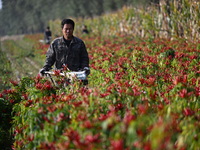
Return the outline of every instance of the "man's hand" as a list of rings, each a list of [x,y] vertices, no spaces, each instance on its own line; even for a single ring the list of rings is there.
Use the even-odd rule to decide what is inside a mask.
[[[44,76],[45,75],[45,71],[48,71],[46,69],[42,68],[39,72],[41,76]]]
[[[83,69],[88,77],[89,73],[90,75],[90,68],[88,67],[84,67]]]

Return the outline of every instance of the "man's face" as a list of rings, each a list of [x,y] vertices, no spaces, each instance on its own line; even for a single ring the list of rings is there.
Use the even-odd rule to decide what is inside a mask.
[[[72,39],[73,35],[74,28],[73,27],[71,24],[65,24],[63,27],[62,32],[65,39],[70,40]]]

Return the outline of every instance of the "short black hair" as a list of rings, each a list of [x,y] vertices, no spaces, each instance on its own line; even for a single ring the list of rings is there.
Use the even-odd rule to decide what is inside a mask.
[[[63,30],[64,25],[67,24],[71,24],[73,27],[74,29],[75,25],[75,24],[73,20],[71,19],[63,19],[61,23],[61,27]]]

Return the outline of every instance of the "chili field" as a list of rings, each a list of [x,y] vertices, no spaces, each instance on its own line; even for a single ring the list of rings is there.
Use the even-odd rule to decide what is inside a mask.
[[[200,150],[200,42],[181,39],[173,40],[157,38],[141,39],[123,35],[104,37],[90,35],[81,37],[85,41],[88,51],[90,59],[91,74],[88,76],[89,84],[87,87],[79,86],[78,82],[66,87],[55,87],[47,78],[38,76],[37,73],[27,76],[26,74],[18,81],[12,80],[8,83],[8,79],[1,78],[2,82],[6,82],[9,88],[3,87],[0,94],[0,101],[4,107],[0,107],[1,114],[6,114],[12,107],[11,131],[13,138],[13,149],[43,149],[54,150],[77,149],[85,149],[98,150],[102,149],[117,150],[158,150],[162,149],[171,150],[175,149],[182,150]],[[42,68],[45,57],[45,53],[48,47],[44,45],[34,46],[33,57],[29,53],[23,55],[30,58]],[[38,37],[33,35],[31,36],[26,36],[26,43],[37,43]],[[27,71],[29,67],[24,67],[24,71]],[[5,116],[1,115],[1,119],[5,118]],[[63,79],[58,79],[61,83]]]

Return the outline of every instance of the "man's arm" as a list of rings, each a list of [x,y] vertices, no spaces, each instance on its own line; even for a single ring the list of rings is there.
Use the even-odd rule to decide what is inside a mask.
[[[43,68],[46,70],[50,70],[53,65],[55,62],[55,52],[53,46],[53,45],[52,43],[48,49],[46,56],[46,60]]]
[[[84,43],[85,42],[82,42],[82,46],[81,57],[81,69],[86,71],[86,74],[89,75],[90,73],[89,62],[89,58],[88,53],[86,49],[86,47]]]
[[[82,42],[82,46],[80,47],[82,47],[81,54],[81,68],[83,69],[85,67],[89,67],[89,60],[88,51],[87,53],[86,47],[84,43],[85,42]]]

